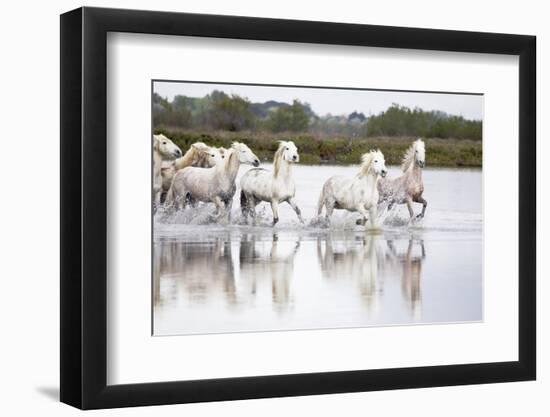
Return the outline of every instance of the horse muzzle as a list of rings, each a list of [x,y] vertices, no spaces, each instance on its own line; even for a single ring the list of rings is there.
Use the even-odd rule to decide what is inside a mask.
[[[417,164],[420,168],[424,168],[425,164],[423,161],[418,161]]]
[[[260,164],[260,162],[257,158],[255,161],[254,159],[253,165],[254,167],[258,167]]]
[[[387,172],[386,170],[382,170],[380,175],[381,175],[382,178],[386,177],[387,173]]]

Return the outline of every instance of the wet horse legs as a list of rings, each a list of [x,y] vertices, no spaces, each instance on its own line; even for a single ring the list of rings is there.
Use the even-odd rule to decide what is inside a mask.
[[[427,205],[427,201],[421,196],[419,196],[415,198],[414,201],[423,205],[422,211],[418,216],[417,214],[417,218],[422,218],[424,217]]]

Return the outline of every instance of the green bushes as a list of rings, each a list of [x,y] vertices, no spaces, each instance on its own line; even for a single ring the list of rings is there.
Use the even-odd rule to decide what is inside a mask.
[[[482,138],[482,122],[475,120],[467,120],[460,116],[452,116],[442,112],[434,111],[427,112],[420,109],[412,109],[394,104],[390,108],[378,115],[372,116],[368,119],[367,126],[367,136],[373,137],[382,136],[408,136],[431,137],[447,139],[447,138],[481,140]]]
[[[371,149],[381,148],[389,165],[399,165],[404,153],[412,141],[418,137],[426,138],[428,166],[466,166],[479,167],[482,163],[482,122],[448,114],[438,111],[425,111],[417,108],[412,109],[394,104],[385,111],[368,117],[356,111],[348,115],[331,115],[317,116],[309,104],[296,99],[290,104],[272,100],[261,103],[252,103],[248,99],[235,94],[229,95],[221,91],[215,90],[201,98],[196,98],[178,95],[171,102],[155,93],[153,97],[153,124],[156,132],[161,132],[173,139],[185,152],[192,143],[200,141],[216,147],[229,147],[232,141],[240,141],[248,144],[263,161],[271,160],[280,140],[293,140],[298,148],[303,164],[359,164],[361,155]]]
[[[268,129],[273,132],[299,132],[307,130],[309,123],[309,118],[304,105],[297,100],[294,100],[292,105],[288,106],[282,106],[273,111],[269,114],[265,123]]]
[[[372,149],[379,149],[384,153],[387,165],[399,165],[405,151],[416,137],[412,136],[396,137],[369,137],[355,138],[306,134],[307,133],[273,133],[246,131],[237,132],[221,131],[200,132],[193,130],[170,127],[155,128],[155,133],[163,133],[174,141],[185,152],[191,144],[200,141],[212,146],[221,147],[230,147],[233,141],[239,141],[247,144],[262,161],[271,161],[278,146],[278,140],[293,140],[299,150],[302,164],[358,164],[362,154]],[[426,158],[428,166],[467,167],[480,167],[482,163],[482,142],[470,140],[426,138]]]

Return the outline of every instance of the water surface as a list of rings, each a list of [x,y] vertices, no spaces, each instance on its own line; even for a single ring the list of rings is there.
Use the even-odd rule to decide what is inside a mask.
[[[482,319],[482,174],[480,170],[450,169],[424,169],[425,194],[428,205],[425,220],[410,224],[405,206],[399,206],[380,216],[381,230],[373,231],[354,225],[359,215],[337,210],[329,227],[316,219],[316,204],[323,180],[333,175],[354,175],[358,167],[312,166],[295,165],[294,173],[297,189],[296,199],[306,221],[305,226],[299,223],[290,207],[283,204],[280,209],[280,224],[271,228],[271,209],[266,203],[258,207],[259,221],[255,226],[241,224],[237,195],[234,204],[232,222],[224,225],[212,223],[212,207],[189,209],[175,215],[157,214],[154,225],[153,322],[155,335],[167,335],[251,331],[284,330],[478,321]],[[391,168],[390,176],[399,174],[398,168]],[[421,205],[415,205],[415,211],[420,212]],[[248,170],[243,166],[240,175]]]

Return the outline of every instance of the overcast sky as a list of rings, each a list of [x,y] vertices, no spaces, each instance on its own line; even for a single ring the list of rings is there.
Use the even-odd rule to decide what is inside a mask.
[[[215,90],[220,90],[230,94],[237,94],[243,97],[247,97],[251,102],[262,102],[273,100],[289,103],[296,99],[310,104],[314,112],[321,116],[330,113],[334,115],[347,115],[355,111],[362,112],[366,115],[377,114],[385,110],[394,103],[411,108],[418,107],[427,111],[438,110],[455,115],[461,115],[468,119],[482,120],[483,114],[483,97],[478,95],[450,94],[420,93],[405,92],[332,89],[255,86],[249,86],[229,84],[214,84],[171,82],[154,82],[154,92],[171,101],[175,95],[184,95],[192,97],[203,97]]]

